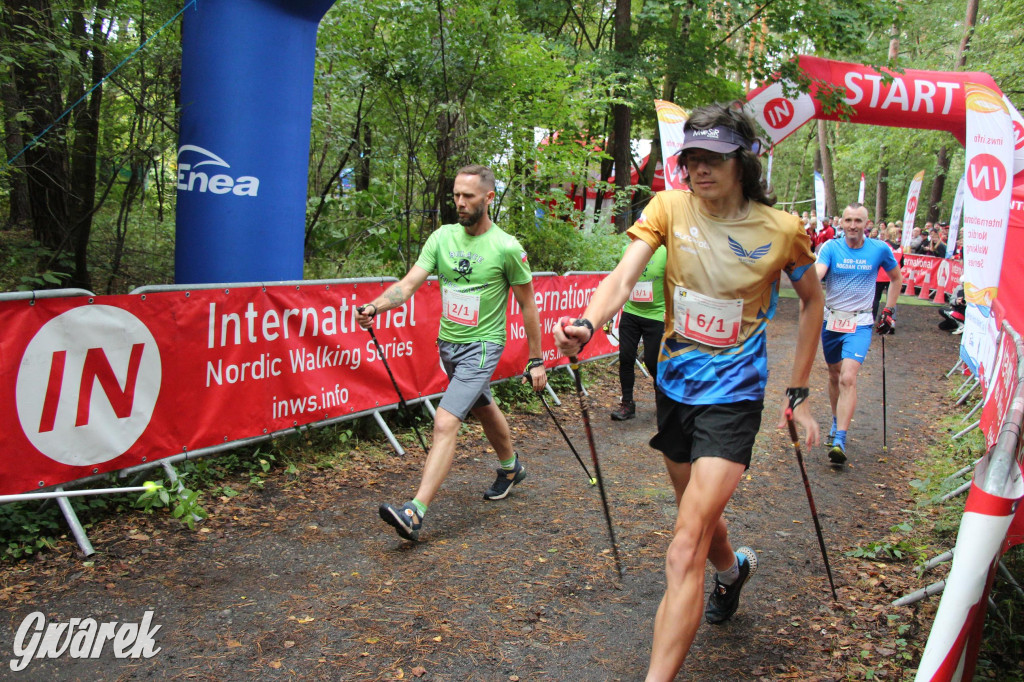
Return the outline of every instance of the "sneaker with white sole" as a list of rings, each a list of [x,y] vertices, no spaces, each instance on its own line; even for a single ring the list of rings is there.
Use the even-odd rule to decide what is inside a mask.
[[[514,468],[511,470],[506,470],[502,468],[497,468],[497,476],[494,482],[484,494],[484,499],[495,501],[503,499],[508,495],[512,487],[519,484],[526,476],[525,468],[521,463],[517,453]]]
[[[417,541],[422,522],[422,518],[419,512],[412,503],[407,503],[399,508],[383,502],[379,507],[379,514],[382,520],[393,526],[399,535],[406,540]]]
[[[756,570],[757,566],[757,556],[753,549],[744,546],[737,549],[735,553],[737,557],[740,575],[735,582],[729,585],[722,584],[718,579],[716,573],[714,586],[708,600],[705,612],[705,620],[710,624],[720,624],[732,617],[738,608],[740,593],[745,583]]]

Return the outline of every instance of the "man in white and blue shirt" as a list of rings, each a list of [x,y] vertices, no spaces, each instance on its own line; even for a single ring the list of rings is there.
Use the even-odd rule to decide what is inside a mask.
[[[815,266],[819,276],[825,283],[825,315],[822,328],[822,347],[829,371],[829,393],[833,416],[828,442],[830,460],[836,465],[846,461],[846,436],[855,410],[857,377],[870,345],[873,325],[872,306],[877,272],[881,267],[891,279],[886,303],[876,328],[879,334],[893,334],[895,309],[902,285],[900,269],[888,245],[881,240],[864,238],[869,211],[860,203],[852,203],[844,209],[841,221],[844,237],[826,242],[818,254]]]

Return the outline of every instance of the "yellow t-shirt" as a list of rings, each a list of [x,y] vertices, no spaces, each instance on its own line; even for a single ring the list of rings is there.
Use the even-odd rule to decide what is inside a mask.
[[[752,201],[746,217],[729,221],[710,216],[690,191],[674,190],[657,193],[628,233],[633,239],[643,239],[653,250],[664,244],[667,250],[664,284],[666,326],[659,364],[659,386],[669,397],[686,404],[709,404],[762,398],[767,378],[767,357],[763,331],[776,310],[779,276],[784,271],[795,281],[815,262],[810,241],[797,217]]]

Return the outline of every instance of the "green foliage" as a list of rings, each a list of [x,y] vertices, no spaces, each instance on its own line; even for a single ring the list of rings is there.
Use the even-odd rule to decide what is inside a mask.
[[[142,493],[135,502],[135,506],[146,513],[152,513],[152,509],[161,508],[170,509],[172,518],[177,519],[187,526],[190,530],[194,530],[196,521],[207,518],[209,513],[198,503],[202,492],[196,490],[192,490],[185,486],[185,480],[190,475],[185,472],[177,473],[177,481],[173,483],[165,482]]]
[[[492,394],[497,404],[504,409],[521,409],[533,412],[543,409],[536,394],[532,389],[532,385],[515,378],[496,384],[492,385]],[[575,383],[571,374],[563,369],[553,370],[549,368],[547,376],[549,384],[554,391],[562,397],[575,395]],[[585,387],[589,382],[585,371],[583,377]]]
[[[0,558],[7,560],[14,560],[23,558],[53,547],[55,542],[55,537],[62,531],[59,510],[51,506],[45,511],[37,509],[39,503],[14,503],[0,506]]]
[[[914,544],[908,539],[896,539],[868,543],[845,553],[846,556],[891,562],[916,561],[924,557],[926,548]],[[895,534],[907,534],[913,532],[913,526],[907,523],[901,523],[891,527],[890,531]]]

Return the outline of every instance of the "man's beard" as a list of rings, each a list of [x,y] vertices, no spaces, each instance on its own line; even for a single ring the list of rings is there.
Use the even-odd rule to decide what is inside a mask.
[[[472,213],[465,217],[460,216],[458,220],[459,224],[465,227],[473,226],[484,216],[486,209],[484,206],[480,206]]]

